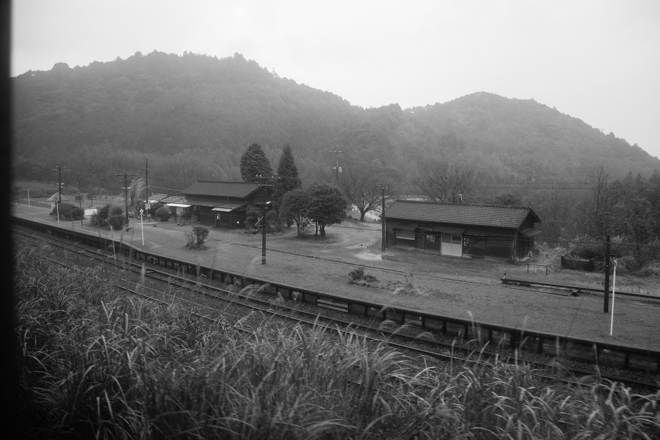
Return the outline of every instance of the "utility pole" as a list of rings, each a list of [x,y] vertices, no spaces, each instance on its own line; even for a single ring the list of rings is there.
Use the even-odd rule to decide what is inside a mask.
[[[609,282],[610,260],[610,235],[606,235],[605,252],[605,271],[604,294],[604,313],[609,313]]]
[[[333,168],[335,169],[336,173],[336,182],[338,186],[339,175],[340,171],[340,168],[338,163],[339,155],[343,153],[343,151],[339,150],[334,150],[330,152],[336,155],[336,163],[334,167]]]
[[[262,265],[266,265],[266,207],[267,200],[266,196],[267,188],[265,185],[263,188],[263,207],[262,230]]]
[[[261,183],[259,184],[263,189],[263,207],[262,214],[263,212],[262,223],[262,265],[266,265],[266,228],[267,224],[266,220],[267,208],[267,191],[268,187],[272,187],[273,185]],[[269,179],[265,176],[259,175],[257,177],[261,178],[264,180]],[[269,178],[274,180],[277,176],[270,176]]]
[[[62,168],[61,166],[57,166],[58,176],[58,198],[56,208],[57,220],[59,224],[59,206],[61,202],[61,193],[63,188],[62,177]],[[65,171],[69,171],[66,168]]]
[[[386,223],[385,206],[386,208],[385,201],[385,192],[388,186],[383,185],[382,188],[381,212],[381,220],[382,236],[381,253],[384,253],[385,249],[386,241]]]
[[[146,162],[145,169],[145,174],[146,190],[145,205],[145,209],[149,208],[148,207],[147,205],[149,204],[149,193],[148,189],[149,185],[148,172],[148,159],[145,159],[145,164]]]
[[[130,187],[128,184],[128,178],[129,176],[133,177],[134,176],[138,176],[135,174],[131,174],[126,173],[122,174],[115,174],[116,177],[124,175],[124,187],[121,188],[125,190],[125,224],[127,227],[129,223],[128,208],[128,190]]]
[[[62,180],[62,175],[61,166],[58,166],[58,206],[61,202],[61,198]]]

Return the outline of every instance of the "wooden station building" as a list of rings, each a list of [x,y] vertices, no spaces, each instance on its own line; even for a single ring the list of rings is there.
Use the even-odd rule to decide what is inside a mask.
[[[386,247],[414,248],[437,252],[441,255],[468,258],[492,258],[514,260],[526,257],[534,248],[534,236],[540,233],[534,226],[542,220],[528,207],[457,204],[396,200],[386,211]]]
[[[191,205],[193,220],[204,224],[234,228],[243,228],[248,208],[262,206],[266,197],[270,195],[273,191],[267,191],[270,186],[252,182],[203,181],[199,180],[182,191],[187,203]]]

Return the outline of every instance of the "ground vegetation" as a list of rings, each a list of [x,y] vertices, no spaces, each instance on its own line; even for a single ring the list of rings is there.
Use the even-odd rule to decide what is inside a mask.
[[[469,362],[426,366],[384,344],[373,346],[350,330],[329,331],[318,328],[289,327],[271,320],[253,328],[236,326],[223,320],[206,322],[175,300],[165,307],[115,292],[101,268],[72,271],[45,261],[42,250],[19,245],[15,259],[17,361],[20,374],[19,415],[27,438],[234,438],[249,439],[276,438],[299,439],[490,438],[656,438],[660,432],[660,394],[637,394],[619,384],[603,382],[594,377],[569,386],[545,381],[523,362],[508,366],[495,359],[488,365]]]

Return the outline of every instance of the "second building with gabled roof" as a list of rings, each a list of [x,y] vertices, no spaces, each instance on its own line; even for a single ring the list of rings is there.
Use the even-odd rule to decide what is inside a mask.
[[[533,227],[541,221],[531,208],[507,206],[456,204],[397,200],[385,211],[386,229],[386,247],[403,247],[423,249],[437,252],[442,255],[469,258],[482,258],[487,257],[511,260],[523,258],[534,250],[534,236],[541,232]]]
[[[181,192],[193,209],[193,220],[206,224],[236,228],[243,228],[247,209],[264,203],[269,195],[266,191],[269,186],[251,182],[205,181],[199,180]]]

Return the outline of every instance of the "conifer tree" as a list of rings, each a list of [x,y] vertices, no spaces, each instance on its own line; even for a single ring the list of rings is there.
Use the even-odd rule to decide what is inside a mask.
[[[243,180],[247,182],[257,182],[265,180],[258,176],[268,176],[269,179],[273,172],[270,163],[260,145],[256,143],[252,143],[241,157],[240,162],[240,169]]]
[[[277,174],[278,178],[274,186],[273,200],[274,208],[278,211],[285,193],[301,187],[302,183],[299,177],[298,171],[289,145],[285,144],[283,148],[283,152],[281,156],[277,170]]]

